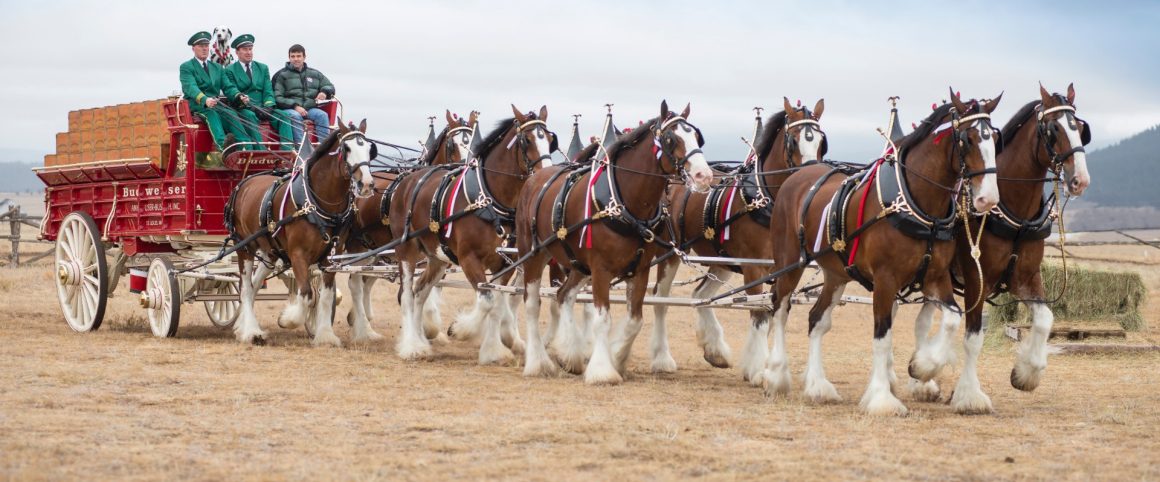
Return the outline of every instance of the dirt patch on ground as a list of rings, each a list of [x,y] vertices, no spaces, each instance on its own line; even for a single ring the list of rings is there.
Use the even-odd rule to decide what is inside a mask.
[[[921,403],[902,396],[911,411],[907,418],[877,419],[862,415],[856,405],[868,378],[872,331],[869,306],[851,304],[836,310],[834,328],[826,340],[826,369],[845,402],[824,406],[811,405],[799,395],[806,354],[806,308],[794,307],[789,326],[789,353],[796,384],[790,399],[769,399],[742,381],[736,369],[716,370],[703,361],[693,332],[694,313],[681,309],[670,310],[671,344],[680,369],[676,375],[657,376],[648,372],[649,314],[633,353],[629,380],[618,387],[589,388],[578,378],[524,379],[517,367],[479,367],[473,344],[454,342],[437,345],[434,360],[403,363],[392,353],[398,327],[393,285],[375,291],[382,342],[334,349],[311,349],[304,333],[279,330],[275,323],[279,303],[259,303],[259,318],[272,335],[272,347],[239,346],[228,331],[211,326],[200,306],[185,304],[178,339],[154,339],[124,285],[111,301],[105,325],[96,333],[74,334],[62,321],[47,267],[0,271],[0,476],[10,479],[405,479],[448,478],[605,479],[743,478],[1074,479],[1160,479],[1159,353],[1051,357],[1044,383],[1032,394],[1011,389],[1008,379],[1014,356],[1011,343],[989,344],[980,362],[982,387],[993,399],[996,415],[959,417],[944,403]],[[1151,331],[1135,335],[1134,342],[1153,343],[1158,337],[1160,274],[1157,264],[1096,263],[1085,266],[1141,271],[1152,295],[1144,307]],[[914,307],[903,307],[895,326],[895,359],[899,377],[913,349]],[[720,312],[735,358],[743,346],[748,320],[742,312]],[[1082,247],[1071,252],[1160,263],[1156,253],[1145,259],[1138,248]],[[445,292],[444,320],[471,301],[469,294]],[[938,379],[946,396],[953,387],[959,370],[946,370]],[[339,320],[338,336],[349,340],[347,326]],[[349,305],[337,309],[341,321]],[[863,294],[852,285],[847,294]]]

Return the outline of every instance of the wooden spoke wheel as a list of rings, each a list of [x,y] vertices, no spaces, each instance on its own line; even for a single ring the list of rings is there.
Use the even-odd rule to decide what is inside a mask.
[[[150,264],[147,276],[146,289],[141,296],[140,303],[146,310],[149,323],[152,333],[158,337],[174,337],[179,324],[180,308],[183,299],[182,292],[171,261],[163,257],[154,258]]]
[[[204,301],[205,309],[212,323],[216,326],[226,328],[232,326],[236,320],[240,312],[241,301],[240,300],[218,301]],[[240,296],[238,285],[235,283],[220,281],[214,282],[205,282],[207,287],[206,292],[211,294]]]
[[[55,276],[59,301],[65,320],[74,331],[83,332],[97,330],[102,323],[108,295],[108,270],[104,246],[97,227],[91,216],[78,210],[67,215],[61,224],[55,247]]]

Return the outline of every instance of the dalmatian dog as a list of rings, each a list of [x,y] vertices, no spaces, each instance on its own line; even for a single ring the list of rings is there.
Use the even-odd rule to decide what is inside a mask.
[[[214,28],[212,35],[213,42],[210,57],[210,61],[215,62],[225,67],[235,61],[235,57],[231,49],[230,45],[233,35],[231,30],[225,26],[219,26]]]

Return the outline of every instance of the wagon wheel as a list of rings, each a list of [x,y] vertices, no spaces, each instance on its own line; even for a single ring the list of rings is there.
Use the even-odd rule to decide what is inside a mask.
[[[77,211],[67,215],[61,223],[55,247],[56,282],[59,302],[66,321],[73,330],[80,332],[92,331],[99,328],[103,320],[108,293],[108,270],[104,247],[97,227],[91,216],[86,213]]]
[[[228,301],[208,301],[204,302],[205,309],[212,323],[216,326],[224,328],[232,326],[240,312],[241,300],[232,300]],[[240,296],[237,284],[230,282],[219,281],[217,282],[207,282],[208,287],[207,292],[212,294]]]
[[[182,299],[182,292],[176,276],[172,262],[167,258],[159,257],[154,259],[150,264],[147,276],[146,289],[141,296],[141,305],[147,310],[147,316],[152,333],[158,337],[173,337],[176,333],[179,324],[180,310]]]

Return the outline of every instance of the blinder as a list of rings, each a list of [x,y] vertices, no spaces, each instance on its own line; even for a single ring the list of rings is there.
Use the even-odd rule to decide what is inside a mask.
[[[373,142],[371,142],[370,149],[369,158],[368,160],[372,161],[376,159],[378,155],[377,144]]]
[[[559,151],[558,136],[553,132],[549,132],[550,142],[549,153]]]
[[[705,143],[701,130],[695,126],[690,125],[695,132],[696,139],[698,143],[698,147],[703,147]]]
[[[1075,117],[1076,121],[1080,124],[1081,145],[1087,146],[1091,141],[1091,137],[1090,128],[1088,123],[1082,119]]]
[[[819,156],[824,159],[827,154],[828,150],[828,137],[823,132],[821,143],[818,152]]]

